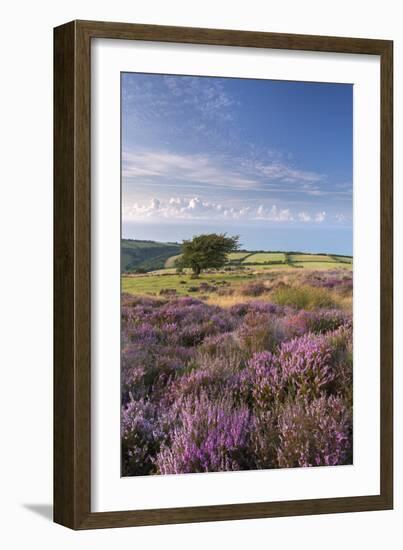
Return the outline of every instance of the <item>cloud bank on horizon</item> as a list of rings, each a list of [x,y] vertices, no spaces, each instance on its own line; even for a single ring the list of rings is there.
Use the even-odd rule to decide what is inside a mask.
[[[320,228],[324,226],[352,227],[352,85],[223,78],[156,75],[122,73],[122,208],[123,236],[127,224],[178,223],[178,237],[180,241],[181,224],[209,220],[236,231],[237,223],[259,225],[259,232],[264,223],[286,227],[308,226]]]
[[[195,220],[240,221],[244,222],[250,221],[291,222],[297,220],[304,223],[323,223],[326,218],[326,211],[321,211],[311,215],[303,211],[294,214],[288,209],[279,209],[276,205],[272,205],[270,209],[266,208],[261,204],[255,208],[248,206],[239,208],[229,207],[219,203],[204,201],[199,197],[194,197],[187,199],[172,196],[168,201],[161,201],[156,198],[152,198],[148,205],[135,203],[131,206],[123,206],[123,219],[127,221],[146,220],[152,221],[161,220],[174,222],[184,220]]]

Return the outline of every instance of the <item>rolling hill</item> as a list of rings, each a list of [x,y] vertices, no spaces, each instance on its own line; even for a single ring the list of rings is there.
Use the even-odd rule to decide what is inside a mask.
[[[142,240],[122,239],[121,244],[121,272],[151,271],[164,268],[166,261],[173,256],[180,254],[181,246],[177,243],[163,243],[159,242]]]
[[[144,240],[121,239],[121,273],[133,273],[146,272],[167,269],[174,269],[175,261],[181,253],[181,245],[177,243],[168,243]],[[309,266],[313,267],[324,264],[332,265],[352,264],[352,257],[321,253],[314,254],[294,251],[290,252],[276,251],[255,251],[242,250],[232,253],[228,257],[228,266],[235,268],[257,267],[259,268],[281,266],[281,265],[294,267]]]

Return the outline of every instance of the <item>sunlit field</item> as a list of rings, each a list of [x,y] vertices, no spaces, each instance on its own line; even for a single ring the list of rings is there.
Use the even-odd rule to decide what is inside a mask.
[[[249,254],[251,253],[247,252],[243,251],[245,252],[233,252],[228,255],[228,256],[229,261],[234,261],[241,260],[247,256],[251,255]]]
[[[286,255],[283,253],[255,253],[257,254],[252,254],[245,257],[242,261],[243,264],[247,263],[252,265],[255,264],[269,263],[271,262],[286,263]]]

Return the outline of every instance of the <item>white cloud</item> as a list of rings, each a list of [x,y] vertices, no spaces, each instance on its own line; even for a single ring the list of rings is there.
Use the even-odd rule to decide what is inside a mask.
[[[255,208],[245,206],[241,207],[229,206],[219,203],[207,201],[197,196],[190,198],[171,197],[168,201],[163,201],[153,197],[148,204],[135,203],[131,206],[123,207],[123,218],[127,221],[142,220],[157,221],[163,218],[173,221],[188,220],[220,220],[249,222],[257,221],[280,222],[278,223],[292,222],[296,219],[302,221],[322,222],[325,218],[325,212],[321,212],[311,215],[301,212],[294,215],[290,209],[279,208],[275,205],[267,207],[262,204]]]
[[[314,172],[295,169],[275,160],[271,162],[264,164],[226,156],[215,156],[207,154],[181,154],[158,150],[139,150],[132,152],[122,152],[122,177],[128,181],[152,182],[162,186],[191,184],[195,187],[206,186],[224,188],[232,190],[269,190],[273,192],[285,194],[294,193],[301,193],[311,195],[318,195],[322,193],[316,186],[325,177]]]
[[[215,219],[219,218],[226,219],[237,219],[248,216],[249,208],[243,208],[239,209],[232,207],[227,207],[221,204],[202,200],[199,196],[187,199],[176,197],[171,197],[168,201],[164,201],[154,198],[147,204],[143,205],[136,203],[132,206],[123,209],[123,217],[127,219],[157,219],[162,217],[179,220],[206,219]]]
[[[122,156],[123,165],[122,176],[127,179],[138,178],[142,179],[158,177],[171,180],[175,182],[195,183],[220,187],[228,187],[234,189],[242,189],[259,188],[259,183],[256,179],[246,176],[241,173],[223,166],[217,161],[206,155],[185,155],[156,151],[140,151],[133,153],[124,152]]]
[[[262,220],[283,222],[288,221],[293,221],[294,218],[289,209],[278,209],[276,205],[273,205],[269,210],[262,205],[260,205],[257,210],[257,214],[256,219],[260,219]]]
[[[311,217],[310,215],[305,212],[300,212],[298,215],[299,220],[303,222],[310,222],[312,218]]]
[[[326,212],[324,211],[318,212],[313,215],[310,214],[304,211],[298,213],[298,217],[299,221],[306,223],[312,222],[321,223],[326,219]]]
[[[277,161],[276,161],[265,164],[260,162],[255,165],[257,171],[266,177],[270,180],[279,180],[287,183],[306,182],[313,183],[323,181],[324,175],[312,171],[308,171],[294,168],[284,163]],[[309,185],[304,187],[309,190]]]
[[[320,212],[318,212],[315,216],[314,220],[319,223],[323,222],[326,218],[326,212],[324,211]]]

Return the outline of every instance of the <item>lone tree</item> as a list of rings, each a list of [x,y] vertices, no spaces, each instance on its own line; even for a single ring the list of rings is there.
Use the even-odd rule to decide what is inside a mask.
[[[226,235],[226,233],[222,234],[210,233],[212,234],[204,234],[193,237],[191,240],[184,240],[182,246],[182,254],[177,263],[178,268],[191,268],[193,272],[193,277],[198,277],[202,270],[208,268],[220,268],[226,263],[228,254],[239,249],[239,236],[235,236],[231,237]]]

